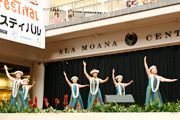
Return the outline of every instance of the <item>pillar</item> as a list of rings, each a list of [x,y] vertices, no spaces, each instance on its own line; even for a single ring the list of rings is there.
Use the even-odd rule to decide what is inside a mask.
[[[45,8],[44,13],[44,23],[45,25],[49,25],[50,19],[50,9],[46,9],[51,7],[50,0],[37,0],[38,6],[42,7],[44,10]]]
[[[30,75],[34,76],[33,77],[33,79],[36,83],[34,87],[33,88],[33,97],[34,99],[36,95],[37,99],[37,106],[38,108],[42,108],[43,107],[44,91],[44,79],[45,67],[43,63],[34,63],[31,69],[33,69],[30,71],[34,73]]]
[[[129,0],[122,0],[122,7],[123,9],[127,8],[127,1]]]

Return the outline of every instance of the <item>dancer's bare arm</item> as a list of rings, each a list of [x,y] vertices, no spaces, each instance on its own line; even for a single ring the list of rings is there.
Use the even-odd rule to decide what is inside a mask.
[[[7,76],[9,80],[10,80],[14,82],[15,80],[15,78],[11,77],[11,76],[8,71],[8,67],[5,65],[4,64],[4,68]]]
[[[130,85],[135,81],[131,80],[129,83],[125,83],[124,86],[125,87],[129,86]]]
[[[90,86],[87,84],[85,85],[79,85],[79,88],[82,88]]]
[[[69,86],[72,87],[72,84],[67,77],[65,70],[63,73],[65,77],[65,79]]]
[[[113,82],[116,88],[117,84],[117,83],[115,79],[115,69],[113,69],[112,74],[112,75]]]
[[[29,89],[30,89],[34,86],[36,82],[34,80],[32,85],[29,85]]]
[[[171,79],[165,78],[161,76],[159,76],[159,80],[162,82],[174,82],[178,80],[179,79]]]
[[[99,79],[99,83],[104,83],[108,81],[109,79],[109,78],[108,76],[105,80]]]
[[[145,55],[144,60],[144,66],[148,77],[149,79],[151,74],[147,64],[146,57]]]
[[[91,78],[87,72],[86,67],[86,63],[87,62],[83,61],[84,71],[84,73],[86,77],[90,82]]]

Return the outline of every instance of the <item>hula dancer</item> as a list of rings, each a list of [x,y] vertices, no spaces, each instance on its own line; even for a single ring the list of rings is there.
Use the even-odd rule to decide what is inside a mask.
[[[157,67],[153,65],[149,68],[148,67],[146,60],[146,55],[144,58],[144,64],[147,75],[149,79],[146,93],[146,106],[149,106],[152,102],[156,102],[159,106],[163,104],[163,103],[159,89],[159,86],[160,82],[174,82],[178,80],[179,79],[168,79],[161,76],[157,75]]]
[[[114,73],[115,75],[115,69],[113,69],[112,74],[113,81],[117,91],[117,95],[125,95],[125,87],[126,87],[132,84],[133,82],[133,80],[132,80],[128,83],[122,83],[123,77],[124,76],[120,75],[116,76],[116,79],[115,77]],[[117,79],[117,83],[116,81]]]
[[[77,84],[78,78],[79,77],[73,76],[71,79],[73,83],[71,83],[67,77],[66,73],[64,72],[63,71],[65,78],[66,81],[70,87],[72,92],[69,104],[69,108],[73,107],[73,108],[77,110],[81,110],[84,109],[83,101],[82,100],[79,90],[79,88],[81,88],[89,86],[90,85],[83,85]]]
[[[23,74],[23,72],[21,71],[17,71],[15,72],[16,78],[11,77],[11,76],[8,71],[8,68],[5,64],[4,67],[6,74],[9,79],[9,80],[13,81],[13,86],[12,93],[11,95],[7,106],[10,107],[16,106],[17,105],[19,109],[21,108],[23,103],[23,99],[21,95],[21,93],[22,91],[18,89],[22,86],[20,85],[25,85],[25,84],[21,79],[21,78]]]
[[[109,80],[108,76],[105,80],[103,80],[99,78],[98,77],[99,70],[94,69],[89,73],[94,77],[90,77],[86,70],[86,63],[87,62],[83,61],[84,69],[84,73],[88,80],[89,80],[90,84],[90,90],[88,98],[88,104],[87,109],[90,109],[92,106],[94,102],[94,101],[96,97],[98,101],[96,102],[98,102],[102,105],[103,105],[103,101],[100,89],[99,88],[99,83],[104,83],[108,81]]]
[[[23,85],[21,89],[22,89],[23,92],[21,92],[21,96],[24,96],[22,97],[23,99],[23,108],[28,107],[31,109],[31,106],[29,104],[30,95],[28,94],[30,89],[35,85],[35,84],[34,80],[32,85],[29,85],[29,79],[23,79],[22,81],[26,84],[24,85]]]

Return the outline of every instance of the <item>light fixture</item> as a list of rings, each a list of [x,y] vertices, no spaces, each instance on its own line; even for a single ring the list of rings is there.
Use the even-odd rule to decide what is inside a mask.
[[[176,20],[179,22],[180,22],[180,19]]]
[[[96,33],[91,36],[97,37],[100,36],[100,35]]]
[[[11,70],[15,68],[13,68],[8,68],[8,70]],[[0,69],[5,70],[4,68],[0,68]]]
[[[9,73],[15,75],[15,72],[14,72]]]

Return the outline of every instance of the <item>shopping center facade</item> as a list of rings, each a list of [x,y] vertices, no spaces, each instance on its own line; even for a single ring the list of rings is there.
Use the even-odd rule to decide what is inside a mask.
[[[43,105],[44,91],[45,64],[51,62],[69,60],[97,56],[128,52],[149,49],[169,46],[180,45],[180,0],[165,0],[157,3],[153,3],[141,6],[134,7],[130,8],[121,9],[116,11],[106,12],[96,15],[84,17],[70,21],[66,21],[55,24],[49,21],[52,19],[49,15],[52,13],[46,11],[44,15],[45,19],[45,49],[42,49],[18,43],[3,39],[0,39],[0,62],[6,64],[11,64],[15,65],[22,66],[29,68],[30,81],[36,81],[36,84],[33,89],[31,94],[33,99],[36,96],[38,96],[38,107],[42,108]],[[50,0],[37,0],[39,6],[43,8],[50,8]],[[133,42],[131,41],[131,37],[133,37]]]

